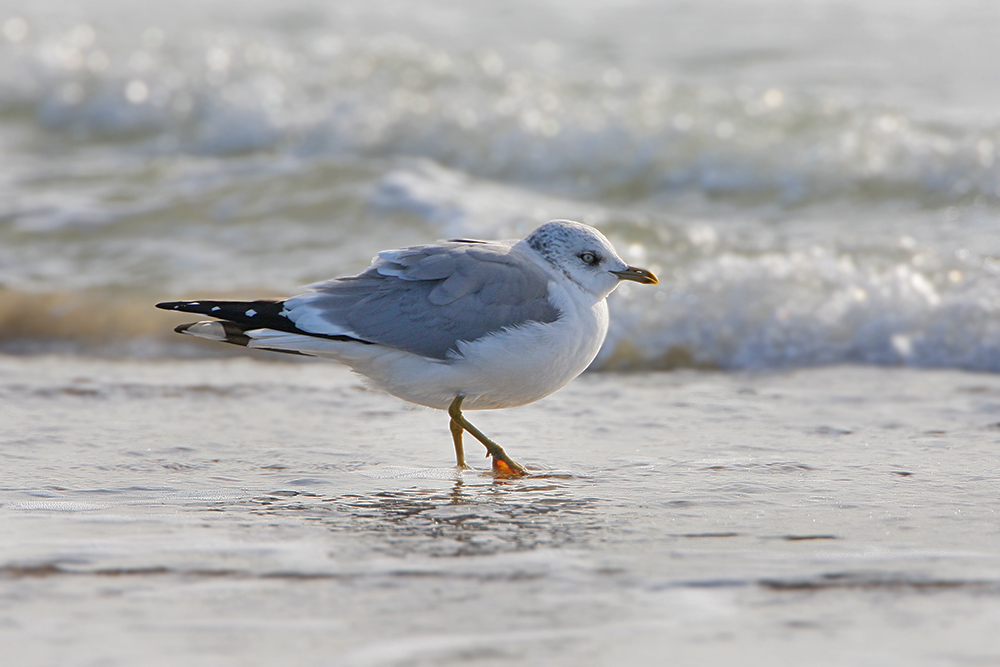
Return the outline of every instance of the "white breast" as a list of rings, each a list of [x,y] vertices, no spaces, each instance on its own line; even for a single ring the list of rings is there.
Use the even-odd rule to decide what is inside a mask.
[[[604,340],[608,325],[608,310],[604,298],[598,301],[574,287],[551,284],[550,291],[552,301],[561,310],[561,316],[553,323],[534,322],[495,333],[472,342],[460,342],[458,357],[442,361],[424,358],[404,352],[372,346],[354,348],[357,355],[339,353],[336,357],[370,379],[375,386],[404,400],[445,410],[458,393],[467,396],[462,409],[493,409],[519,406],[541,399],[562,387],[586,369],[598,352]]]
[[[467,397],[463,406],[472,409],[487,409],[512,407],[536,401],[561,388],[587,368],[599,351],[607,332],[608,314],[606,302],[602,299],[596,303],[582,303],[566,290],[554,298],[564,310],[557,322],[546,324],[533,323],[465,345],[459,345],[466,362],[462,363],[470,372],[464,393]]]

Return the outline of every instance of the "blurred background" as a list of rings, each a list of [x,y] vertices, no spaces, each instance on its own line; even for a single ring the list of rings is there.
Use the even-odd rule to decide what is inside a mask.
[[[1000,3],[971,0],[518,0],[462,2],[178,0],[154,5],[117,0],[0,2],[0,352],[155,357],[208,353],[170,331],[177,318],[154,310],[153,302],[178,298],[287,296],[309,282],[360,271],[377,250],[449,237],[516,238],[552,217],[574,218],[600,227],[628,261],[658,272],[659,289],[622,287],[612,298],[612,330],[596,366],[604,369],[779,368],[844,362],[1000,371]]]

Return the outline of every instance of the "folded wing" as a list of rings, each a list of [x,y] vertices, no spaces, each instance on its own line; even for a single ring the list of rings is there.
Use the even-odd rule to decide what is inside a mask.
[[[489,334],[530,322],[553,322],[560,314],[548,299],[548,276],[539,266],[511,251],[510,244],[452,241],[443,243],[382,252],[365,271],[356,276],[335,279],[310,286],[313,291],[278,302],[173,302],[159,307],[207,314],[236,324],[242,332],[267,329],[337,340],[348,340],[385,345],[430,358],[445,359],[458,350],[459,341],[473,341]]]
[[[311,286],[314,291],[288,299],[285,303],[288,318],[300,329],[326,335],[347,335],[429,357],[443,359],[457,350],[459,341],[472,341],[494,332],[531,322],[553,322],[560,314],[548,300],[548,275],[535,264],[510,252],[509,245],[461,241],[381,252],[369,268],[357,276],[336,279]]]

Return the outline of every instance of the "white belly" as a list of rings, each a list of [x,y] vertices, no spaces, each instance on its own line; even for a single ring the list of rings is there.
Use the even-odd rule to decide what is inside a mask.
[[[466,395],[462,409],[493,409],[519,406],[541,399],[562,387],[585,370],[597,354],[607,333],[608,315],[606,302],[602,299],[595,304],[569,303],[557,321],[548,324],[532,323],[493,334],[470,343],[461,343],[458,358],[440,361],[388,349],[356,349],[357,355],[330,355],[347,364],[366,377],[377,387],[404,400],[434,408],[446,409],[458,394]]]

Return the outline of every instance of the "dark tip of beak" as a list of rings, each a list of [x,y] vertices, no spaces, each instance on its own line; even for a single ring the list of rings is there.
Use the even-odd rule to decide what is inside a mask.
[[[644,284],[658,285],[658,280],[654,274],[647,270],[635,267],[629,266],[625,270],[619,271],[611,271],[611,273],[617,275],[620,280],[628,280]]]

